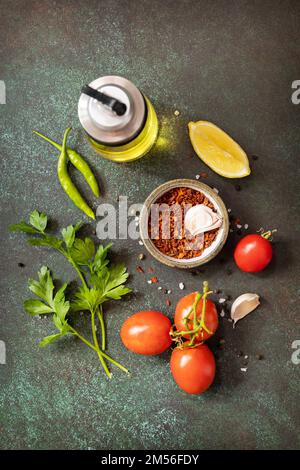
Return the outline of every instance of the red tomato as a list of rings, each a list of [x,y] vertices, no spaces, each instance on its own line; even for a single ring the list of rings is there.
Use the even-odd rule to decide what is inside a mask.
[[[209,334],[204,330],[200,331],[196,338],[196,342],[204,341],[210,337],[214,334],[218,327],[218,313],[215,304],[211,300],[207,299],[206,303],[205,320],[205,324],[208,329],[213,333]],[[176,306],[175,315],[174,320],[176,328],[179,331],[186,330],[183,320],[191,309],[194,303],[197,292],[193,292],[184,297],[180,299]],[[199,300],[196,310],[197,318],[201,318],[202,308],[202,299]],[[192,321],[189,321],[188,326],[192,329]],[[192,312],[189,317],[191,319],[194,317]],[[183,337],[189,338],[188,335]]]
[[[187,347],[182,349],[176,348],[173,350],[170,363],[171,371],[175,381],[180,388],[189,394],[200,394],[207,390],[214,381],[215,373],[215,362],[214,355],[207,346],[203,344],[193,348],[189,348]]]
[[[237,265],[242,271],[249,272],[258,272],[264,269],[270,262],[272,258],[273,250],[270,241],[258,234],[250,234],[241,239],[237,245],[234,252],[234,258]]]
[[[121,329],[120,335],[125,347],[135,353],[145,355],[156,355],[161,353],[171,346],[172,342],[170,335],[171,322],[164,314],[158,311],[140,311],[128,318],[124,323]]]

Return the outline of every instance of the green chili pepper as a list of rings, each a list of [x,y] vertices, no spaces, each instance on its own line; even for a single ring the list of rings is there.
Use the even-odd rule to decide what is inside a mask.
[[[58,161],[57,172],[60,183],[66,193],[78,208],[91,218],[95,219],[95,216],[92,210],[87,204],[73,183],[68,173],[67,168],[67,148],[66,144],[68,135],[71,129],[72,128],[67,128],[64,135],[61,153]]]
[[[81,155],[71,148],[67,148],[67,153],[69,158],[71,162],[77,169],[77,170],[81,172],[91,189],[96,197],[100,197],[100,193],[98,183],[92,171],[87,163]],[[62,146],[53,140],[37,131],[33,130],[33,134],[34,133],[55,147],[60,151],[62,150]]]

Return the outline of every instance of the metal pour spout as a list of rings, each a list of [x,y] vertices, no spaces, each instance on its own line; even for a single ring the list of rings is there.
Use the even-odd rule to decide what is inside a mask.
[[[88,85],[84,85],[81,90],[81,92],[97,100],[109,108],[119,116],[120,116],[124,115],[127,109],[126,105],[118,100],[107,95],[93,88]]]

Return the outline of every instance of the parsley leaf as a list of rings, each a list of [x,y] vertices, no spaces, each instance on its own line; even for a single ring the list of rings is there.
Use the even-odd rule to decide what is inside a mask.
[[[47,223],[47,215],[44,213],[40,213],[36,210],[35,210],[30,214],[30,218],[29,223],[22,221],[20,223],[16,224],[12,224],[9,226],[9,230],[12,231],[19,231],[32,234],[43,234],[45,229],[46,229]]]
[[[73,245],[69,251],[70,255],[75,262],[79,265],[88,265],[92,263],[95,251],[95,247],[94,242],[89,238],[87,237],[83,240],[79,238],[75,238],[74,244]]]
[[[69,226],[63,229],[62,230],[62,234],[65,244],[67,248],[71,248],[74,242],[75,238],[75,231],[73,226],[71,225],[69,225]]]
[[[63,228],[61,232],[66,246],[67,248],[71,248],[73,246],[75,239],[76,234],[79,229],[81,228],[82,224],[81,222],[78,222],[75,226],[71,225],[65,228]]]
[[[54,285],[50,270],[44,265],[38,273],[38,280],[29,280],[29,289],[43,301],[35,299],[29,299],[24,302],[24,307],[27,313],[31,315],[36,315],[49,313],[53,313],[52,320],[54,324],[59,331],[59,333],[45,337],[40,343],[40,346],[43,347],[47,344],[51,344],[52,342],[69,333],[72,333],[66,317],[70,309],[70,302],[65,299],[65,291],[67,286],[66,282],[57,292],[53,298]]]
[[[121,263],[122,264],[119,264],[113,265],[109,267],[109,279],[106,287],[107,291],[111,290],[118,286],[125,283],[127,280],[129,275],[127,272],[125,265]]]
[[[104,301],[103,297],[102,292],[97,289],[93,288],[89,289],[90,288],[81,287],[75,294],[75,299],[71,305],[73,310],[77,311],[82,310],[90,310],[90,311],[94,310]]]
[[[102,268],[104,269],[98,271],[90,276],[91,283],[95,286],[101,291],[104,298],[120,299],[124,294],[131,292],[131,289],[123,287],[123,284],[127,281],[128,275],[126,268],[123,264],[118,264],[107,267]]]
[[[45,347],[47,345],[52,343],[58,339],[59,339],[65,335],[62,333],[57,333],[59,334],[55,334],[44,337],[39,343],[39,347]]]
[[[124,284],[128,277],[128,273],[124,264],[119,264],[117,265],[113,265],[109,267],[104,267],[96,273],[92,273],[90,276],[90,282],[95,287],[91,289],[87,288],[82,288],[77,291],[75,295],[75,301],[71,303],[74,310],[94,310],[101,304],[109,299],[118,300],[131,291],[131,289],[124,286]]]
[[[40,300],[36,299],[29,299],[24,302],[24,308],[27,313],[32,316],[44,314],[52,313],[53,311],[52,307],[49,306]]]
[[[38,273],[38,281],[31,279],[29,281],[29,289],[37,296],[44,300],[48,305],[52,306],[53,302],[53,294],[54,286],[52,278],[49,269],[45,266],[43,266]]]
[[[42,212],[40,213],[36,210],[34,210],[30,215],[30,221],[29,219],[30,224],[34,227],[39,231],[43,233],[46,228],[47,224],[47,216],[46,214]]]
[[[28,241],[29,244],[35,246],[46,246],[51,247],[57,250],[60,250],[62,245],[63,241],[53,236],[46,235],[42,238],[29,238]]]
[[[123,296],[133,291],[131,290],[133,289],[128,288],[123,285],[117,287],[116,288],[111,290],[106,293],[106,297],[116,300],[120,300]]]
[[[65,290],[67,286],[66,282],[57,292],[54,298],[53,303],[53,307],[56,315],[61,321],[64,325],[65,321],[66,316],[70,309],[70,302],[65,300]]]
[[[109,260],[107,258],[108,250],[111,248],[112,244],[109,244],[104,247],[101,245],[99,246],[95,255],[92,267],[92,271],[96,272],[101,270],[109,264]]]
[[[9,230],[13,232],[18,232],[16,231],[32,234],[37,234],[41,233],[36,229],[31,226],[31,225],[24,221],[21,221],[21,222],[17,224],[13,224],[9,225]]]

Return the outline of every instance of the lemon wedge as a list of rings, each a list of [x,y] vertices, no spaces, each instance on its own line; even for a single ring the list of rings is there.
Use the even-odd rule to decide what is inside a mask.
[[[229,178],[241,178],[249,175],[251,171],[249,165],[249,161],[247,156],[243,149],[227,134],[221,129],[212,123],[207,121],[188,122],[189,133],[190,139],[194,149],[198,156],[214,171],[220,175]]]

